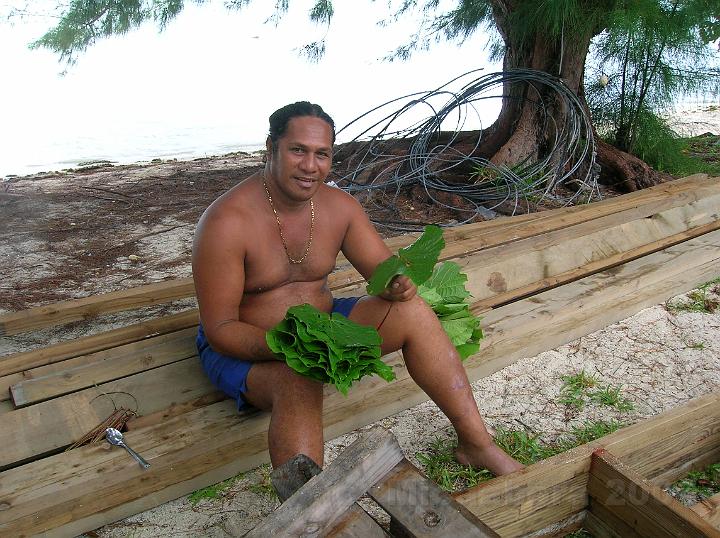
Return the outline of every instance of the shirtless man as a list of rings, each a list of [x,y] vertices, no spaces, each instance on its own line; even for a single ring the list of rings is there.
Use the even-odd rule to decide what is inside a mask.
[[[416,288],[407,277],[396,277],[382,295],[334,301],[326,282],[340,250],[365,279],[369,279],[377,265],[392,254],[375,230],[360,204],[343,190],[323,184],[330,171],[335,134],[333,121],[318,105],[302,102],[285,106],[271,115],[265,168],[222,195],[205,211],[198,225],[193,250],[193,271],[202,324],[198,337],[198,346],[204,369],[214,383],[237,401],[239,409],[247,405],[270,411],[269,450],[273,466],[278,466],[301,452],[323,466],[322,383],[298,375],[268,349],[264,333],[283,319],[290,306],[308,303],[323,311],[339,311],[357,323],[379,327],[383,354],[401,349],[410,375],[447,416],[458,434],[457,460],[462,463],[487,468],[497,475],[507,474],[523,467],[496,446],[484,426],[459,357],[434,313],[416,293]]]

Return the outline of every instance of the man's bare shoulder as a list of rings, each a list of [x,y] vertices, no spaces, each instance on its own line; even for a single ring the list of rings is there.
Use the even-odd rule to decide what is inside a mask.
[[[338,211],[348,212],[348,214],[358,212],[363,212],[364,210],[358,201],[351,195],[339,188],[333,186],[323,185],[318,194],[320,195],[319,200],[329,205]]]
[[[254,214],[258,205],[261,193],[253,176],[250,177],[226,192],[218,198],[206,209],[201,218],[200,225],[205,226],[242,226],[254,218]]]

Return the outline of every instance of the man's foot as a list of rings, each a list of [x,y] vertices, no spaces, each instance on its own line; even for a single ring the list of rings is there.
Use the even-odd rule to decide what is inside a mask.
[[[455,454],[456,460],[463,465],[468,465],[479,468],[485,468],[491,471],[495,476],[499,476],[512,473],[526,467],[511,457],[495,444],[492,443],[480,448],[472,448],[468,446],[460,446],[456,449]]]

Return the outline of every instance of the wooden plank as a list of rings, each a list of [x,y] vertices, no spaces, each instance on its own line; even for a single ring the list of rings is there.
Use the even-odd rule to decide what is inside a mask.
[[[720,532],[705,521],[697,514],[657,487],[650,483],[605,449],[597,449],[592,455],[588,492],[591,499],[600,504],[634,530],[638,535],[648,538],[685,538],[720,537]],[[590,511],[594,510],[594,505],[590,504]],[[606,518],[605,523],[612,526]],[[614,530],[621,533],[619,529]]]
[[[1,401],[0,404],[0,415],[10,412],[14,410],[14,408],[12,404],[9,400],[5,401]]]
[[[279,467],[273,470],[270,476],[271,482],[282,503],[289,498],[313,477],[321,473],[322,469],[311,459],[302,453],[295,456]],[[348,538],[353,537],[361,538],[374,537],[384,537],[388,534],[355,502],[339,519],[333,527],[327,532],[327,536],[332,536]]]
[[[191,481],[197,474],[198,467],[210,470],[220,462],[223,473],[235,471],[227,476],[213,475],[207,486],[240,471],[235,460],[251,462],[252,468],[266,461],[266,455],[256,448],[265,446],[269,415],[238,416],[234,402],[226,401],[172,419],[155,427],[125,434],[127,442],[153,465],[145,472],[126,455],[113,449],[106,443],[88,445],[4,471],[0,476],[0,507],[0,536],[31,536],[68,524],[75,535],[84,532],[73,525],[75,520],[84,520],[97,527],[104,507],[110,509],[122,500],[136,510],[148,501],[140,501],[150,490],[173,492],[177,497],[184,488],[196,485]],[[232,446],[236,453],[231,459],[221,448],[223,442]],[[59,530],[55,535],[68,536],[68,532]],[[63,484],[56,482],[61,475]]]
[[[474,276],[468,283],[468,289],[478,301],[485,301],[484,306],[490,307],[538,290],[586,276],[592,273],[668,247],[674,244],[720,229],[720,218],[706,207],[702,211],[694,213],[689,205],[657,214],[659,220],[641,219],[588,233],[575,235],[576,230],[570,228],[568,237],[565,230],[517,242],[504,248],[494,247],[478,255],[456,260],[465,272],[472,271]],[[720,194],[711,200],[715,208],[720,207]]]
[[[211,393],[203,395],[195,399],[185,402],[179,403],[175,403],[159,411],[132,418],[126,424],[126,429],[130,431],[157,425],[170,419],[200,408],[222,401],[229,398],[224,392],[217,390]]]
[[[551,276],[546,276],[535,281],[488,297],[475,302],[473,306],[474,310],[479,313],[506,304],[517,299],[527,297],[533,294],[575,281],[579,279],[653,253],[716,230],[720,229],[720,220],[701,226],[640,246],[636,248],[603,258]]]
[[[331,529],[327,531],[326,538],[389,538],[390,536],[378,523],[357,504],[353,504],[337,524]]]
[[[9,497],[13,499],[10,508],[0,514],[7,522],[6,529],[46,529],[67,525],[77,531],[76,520],[97,526],[126,511],[144,509],[179,495],[185,486],[191,489],[209,484],[257,464],[265,458],[265,434],[245,437],[246,429],[253,423],[264,432],[267,426],[245,419],[242,432],[235,432],[237,420],[223,419],[221,411],[232,402],[222,402],[183,415],[149,429],[138,431],[139,438],[130,438],[131,446],[142,453],[158,451],[166,455],[165,444],[169,434],[164,428],[174,424],[172,431],[182,431],[187,447],[180,447],[168,457],[176,466],[171,478],[165,477],[168,470],[153,463],[150,477],[137,482],[130,477],[105,497],[101,494],[105,486],[96,482],[97,474],[84,459],[67,460],[64,453],[41,461],[59,465],[46,471],[27,468],[28,474],[14,475],[15,469],[3,473],[0,503]],[[666,253],[651,255],[657,264],[644,260],[635,261],[634,279],[629,268],[587,278],[565,287],[556,289],[489,313],[484,323],[490,324],[485,348],[468,362],[470,377],[476,379],[497,370],[511,354],[516,358],[537,354],[531,346],[539,342],[548,349],[608,324],[613,315],[617,321],[647,300],[655,304],[668,297],[705,281],[717,268],[717,261],[712,260],[697,270],[690,271],[680,255],[684,245]],[[335,394],[328,398],[325,410],[325,435],[329,438],[390,415],[427,399],[408,376],[400,358],[391,356],[399,380],[391,384],[373,378],[364,380],[344,398]],[[533,503],[533,490],[526,487],[522,490],[530,493],[501,504],[516,503],[521,512],[511,516],[509,522],[497,515],[497,521],[486,518],[484,509],[492,510],[493,502],[483,501],[483,510],[473,512],[503,535],[502,527],[514,524],[523,529],[523,520],[543,528],[554,521],[548,517],[528,520],[542,505]],[[51,472],[47,487],[52,491],[54,484],[76,484],[76,489],[62,497],[69,504],[59,505],[56,494],[42,495],[43,488],[28,477],[44,476],[43,472]],[[557,484],[583,473],[581,468],[568,468],[565,475],[554,467],[548,484]],[[540,312],[553,308],[553,296],[563,297],[554,315],[549,316]],[[536,317],[545,318],[548,324],[525,331],[524,326],[531,325]],[[705,415],[697,419],[696,424],[708,424],[704,417],[715,417],[711,410],[705,409]],[[688,258],[697,260],[697,251],[685,249]],[[615,277],[622,274],[622,286],[612,287]],[[204,426],[198,430],[188,425],[198,420]],[[581,506],[585,506],[584,491],[579,495]],[[71,522],[64,515],[70,510],[74,513]],[[528,344],[527,355],[518,342]],[[558,503],[567,499],[555,493]],[[525,315],[517,308],[525,305]],[[607,302],[598,300],[607,294]]]
[[[600,503],[591,497],[588,502],[589,507],[592,511],[587,511],[585,526],[586,530],[590,533],[593,538],[643,538],[633,528]]]
[[[610,198],[587,205],[570,206],[548,210],[537,213],[523,214],[444,229],[444,236],[447,243],[465,242],[469,248],[467,252],[537,235],[568,227],[587,221],[623,212],[620,222],[638,218],[643,218],[660,210],[686,204],[701,197],[717,193],[717,185],[708,179],[706,174],[698,174],[615,198]],[[420,231],[390,238],[385,241],[389,248],[394,251],[410,244],[419,236]],[[336,269],[345,269],[350,264],[341,253],[336,262]],[[629,214],[628,209],[642,212]],[[645,208],[639,208],[646,205],[652,206]]]
[[[0,357],[0,376],[5,376],[25,370],[61,361],[70,358],[95,352],[158,335],[198,325],[198,311],[194,309],[147,321],[66,342],[62,342],[45,348]]]
[[[488,538],[499,536],[495,531],[486,525],[466,508],[455,501],[450,495],[443,491],[433,482],[423,477],[408,460],[404,459],[368,490],[368,495],[392,516],[391,533],[394,525],[404,536],[441,537],[454,536]]]
[[[710,524],[719,529],[720,529],[720,492],[708,498],[704,499],[692,506],[690,508],[696,513]]]
[[[708,432],[697,432],[697,438],[692,445],[682,446],[683,438],[670,439],[666,447],[656,446],[653,452],[656,456],[656,461],[648,461],[647,457],[636,452],[628,454],[625,459],[639,472],[646,478],[659,487],[664,488],[681,478],[685,477],[689,472],[702,469],[713,463],[720,461],[720,427]]]
[[[16,407],[20,408],[52,398],[125,377],[197,355],[197,349],[195,345],[196,328],[189,328],[180,331],[143,340],[103,351],[26,371],[20,374],[25,380],[13,384],[10,388],[13,401]],[[5,378],[0,378],[1,389]]]
[[[270,516],[248,534],[247,538],[285,537],[300,536],[320,536],[324,531],[332,528],[335,522],[369,487],[380,479],[403,459],[402,452],[393,434],[381,428],[375,428],[364,434],[346,449],[320,474],[312,478]]]
[[[467,374],[476,379],[510,364],[519,358],[530,356],[565,343],[631,315],[645,307],[692,288],[717,276],[720,257],[720,231],[707,235],[618,267],[509,305],[486,314],[484,324],[486,336],[476,357],[481,360],[469,359],[465,361]]]
[[[135,308],[160,304],[188,297],[194,294],[193,278],[189,277],[168,283],[162,282],[129,289],[62,302],[51,305],[38,307],[14,313],[5,314],[0,317],[0,336],[7,336],[45,327],[90,319],[102,313],[110,313]]]
[[[109,416],[117,405],[136,411],[139,416],[165,409],[169,403],[178,403],[192,400],[215,391],[203,373],[198,358],[192,357],[159,368],[100,385],[58,398],[0,415],[0,445],[3,449],[0,453],[0,470],[15,465],[32,458],[55,451],[73,443]]]
[[[673,207],[686,204],[717,191],[717,183],[702,173],[689,177],[593,204],[549,211],[538,217],[523,216],[517,219],[517,224],[494,222],[478,223],[453,231],[449,238],[458,243],[473,238],[464,248],[468,252],[513,241],[519,238],[532,236],[555,230],[561,230],[576,224],[624,212],[621,217],[615,217],[614,221],[631,220]],[[126,310],[192,296],[194,288],[191,277],[174,281],[158,283],[101,295],[44,306],[9,314],[0,315],[0,336],[9,335],[49,326],[92,318],[100,314]],[[411,238],[396,241],[392,246],[400,246]],[[457,252],[448,252],[445,256],[456,256]],[[609,225],[603,222],[598,223],[600,227]],[[482,235],[485,227],[487,236]],[[338,265],[344,265],[341,258]]]

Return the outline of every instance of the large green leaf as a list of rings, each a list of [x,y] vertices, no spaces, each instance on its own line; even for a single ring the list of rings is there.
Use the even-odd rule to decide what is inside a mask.
[[[437,296],[441,297],[443,303],[463,303],[471,294],[466,290],[465,285],[468,276],[460,272],[460,267],[457,263],[451,262],[445,262],[434,270],[430,278],[418,288],[418,293],[432,305],[425,294],[430,293],[434,293],[433,298]]]
[[[448,336],[463,360],[479,350],[479,342],[483,336],[479,326],[480,320],[472,314],[466,301],[470,295],[465,286],[468,277],[460,271],[459,265],[453,262],[445,262],[434,270],[431,277],[422,285],[418,287],[418,294],[431,306]]]
[[[396,275],[406,275],[418,286],[430,278],[440,253],[445,245],[442,235],[442,230],[439,226],[429,225],[425,229],[422,235],[412,244],[405,248],[399,249],[398,254],[392,256],[377,266],[368,282],[367,293],[371,295],[378,295],[384,291]]]

